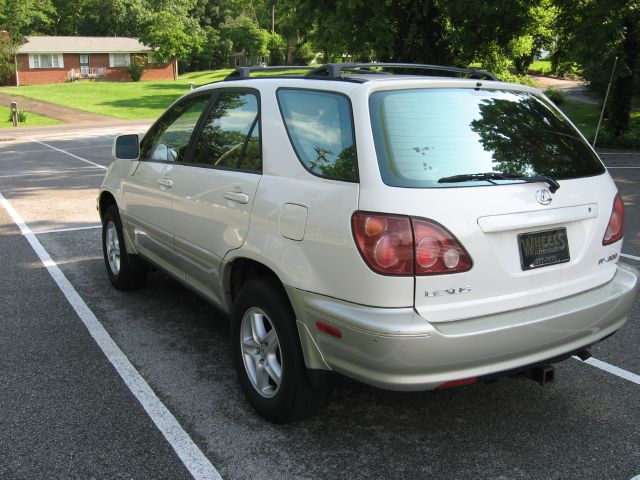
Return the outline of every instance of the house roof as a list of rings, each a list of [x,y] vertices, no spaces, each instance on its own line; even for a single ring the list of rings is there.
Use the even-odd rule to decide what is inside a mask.
[[[138,38],[126,37],[99,37],[77,36],[26,36],[27,42],[19,47],[18,53],[84,53],[147,52],[153,51],[153,49],[141,43]]]

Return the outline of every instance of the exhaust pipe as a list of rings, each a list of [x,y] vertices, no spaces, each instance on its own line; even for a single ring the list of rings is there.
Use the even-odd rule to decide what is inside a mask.
[[[592,357],[592,356],[589,350],[588,349],[584,349],[576,353],[576,355],[581,361],[585,361]]]
[[[533,368],[526,373],[526,376],[531,379],[543,386],[554,381],[555,375],[555,369],[553,365],[546,365],[542,366]]]

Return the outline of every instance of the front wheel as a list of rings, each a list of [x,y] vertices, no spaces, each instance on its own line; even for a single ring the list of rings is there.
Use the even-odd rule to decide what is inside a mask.
[[[235,303],[232,315],[231,331],[233,360],[239,382],[250,404],[265,418],[276,423],[284,423],[301,419],[310,415],[325,402],[330,392],[328,388],[314,388],[309,381],[301,350],[296,324],[295,316],[287,298],[280,285],[273,278],[261,277],[251,281],[242,288]]]
[[[102,241],[104,260],[111,283],[117,288],[121,290],[129,290],[138,288],[142,286],[146,277],[147,271],[146,267],[137,256],[128,254],[126,248],[120,216],[117,208],[114,204],[108,207],[103,216],[102,237]]]

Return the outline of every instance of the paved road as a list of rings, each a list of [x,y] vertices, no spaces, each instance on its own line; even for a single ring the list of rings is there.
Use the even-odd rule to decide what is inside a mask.
[[[557,367],[557,383],[545,388],[523,378],[436,392],[408,393],[387,392],[341,379],[327,408],[312,419],[285,427],[267,424],[248,407],[235,380],[228,347],[228,318],[159,272],[151,274],[144,289],[126,294],[110,288],[101,255],[99,221],[94,205],[96,190],[108,164],[114,128],[103,130],[47,132],[33,140],[22,138],[0,143],[0,192],[34,235],[23,235],[5,208],[0,208],[0,274],[4,284],[0,309],[0,478],[208,478],[214,478],[212,467],[225,479],[264,478],[630,479],[640,474],[640,384],[575,360],[568,360]],[[640,258],[640,220],[639,209],[640,153],[610,152],[603,156],[622,192],[627,206],[625,253]],[[624,330],[593,349],[594,357],[631,374],[640,375],[640,305],[638,301]],[[116,344],[113,349],[88,329],[98,328],[90,320],[94,318]],[[52,260],[46,269],[29,241],[37,241]],[[151,408],[143,386],[151,387],[160,403]],[[119,374],[119,351],[133,368]],[[63,275],[56,285],[49,272],[59,268]],[[165,422],[178,422],[167,431]],[[193,454],[185,460],[185,449]]]

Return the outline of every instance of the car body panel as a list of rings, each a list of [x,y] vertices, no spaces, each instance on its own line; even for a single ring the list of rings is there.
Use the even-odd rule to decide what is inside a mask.
[[[395,390],[431,390],[447,382],[509,371],[550,360],[592,345],[618,330],[626,322],[626,316],[638,293],[638,271],[620,263],[612,280],[591,290],[533,307],[470,319],[466,321],[435,324],[426,321],[411,308],[379,309],[352,304],[290,288],[288,292],[300,323],[306,328],[300,335],[311,335],[312,341],[307,340],[308,358],[316,360],[315,368],[319,368],[318,358],[333,370],[375,386]],[[340,331],[341,337],[329,335],[315,326],[318,320]]]

